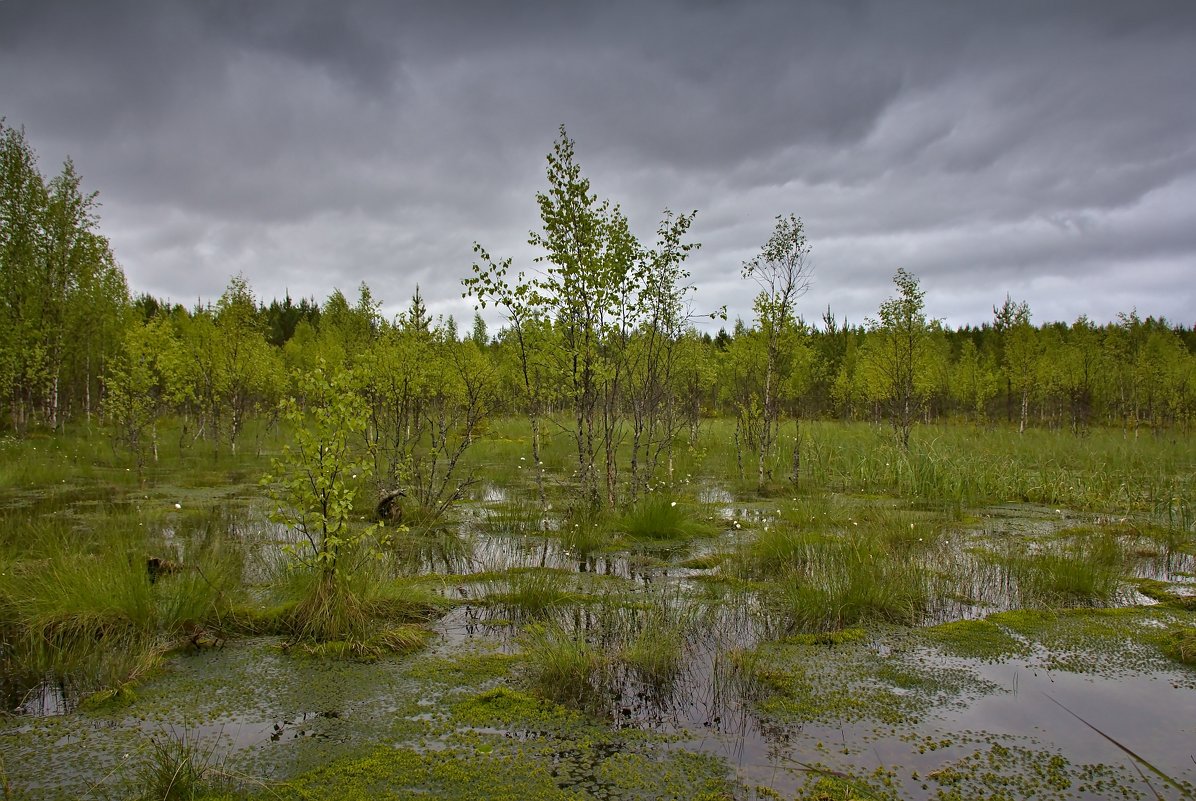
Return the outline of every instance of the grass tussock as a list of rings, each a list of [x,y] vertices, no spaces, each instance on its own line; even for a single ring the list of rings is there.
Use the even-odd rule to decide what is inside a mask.
[[[832,631],[865,623],[888,623],[915,625],[920,622],[931,601],[931,575],[920,561],[903,558],[886,547],[883,541],[874,537],[849,540],[844,538],[812,535],[794,544],[788,569],[778,575],[765,594],[765,607],[781,630],[788,633]]]
[[[1125,572],[1125,553],[1115,537],[1091,537],[1053,545],[1036,553],[1026,554],[1016,553],[1005,556],[1003,561],[1016,587],[1023,607],[1064,607],[1106,605],[1115,600]]]
[[[548,618],[579,601],[582,597],[572,589],[569,574],[559,570],[546,568],[525,568],[510,571],[503,588],[487,594],[486,603],[499,607],[512,617],[523,620],[538,620]]]
[[[185,731],[179,733],[173,732],[152,737],[133,771],[133,785],[136,789],[130,797],[139,801],[190,801],[201,798],[219,797],[236,792],[242,783],[241,778],[226,769],[225,758],[215,743],[204,743],[195,739]]]
[[[624,643],[619,651],[619,659],[643,682],[657,688],[670,687],[681,672],[689,636],[697,621],[697,609],[693,603],[678,593],[662,592],[654,595],[638,608],[632,607],[630,631],[624,636]]]
[[[193,561],[173,566],[170,573],[150,576],[144,549],[124,539],[109,543],[109,547],[85,551],[63,540],[39,543],[39,551],[24,558],[6,560],[0,575],[0,622],[7,645],[2,654],[5,675],[29,686],[46,679],[68,684],[81,696],[124,685],[150,671],[171,645],[197,637],[201,631],[222,629],[240,591],[238,561],[216,545],[197,550]]]
[[[604,675],[608,667],[607,656],[581,634],[569,631],[559,624],[549,623],[536,623],[525,628],[519,639],[528,682],[534,691],[542,697],[563,705],[582,709],[599,707],[607,684]]]
[[[657,493],[648,495],[640,500],[617,519],[615,526],[626,537],[634,541],[684,541],[716,535],[718,531],[717,526],[701,517],[689,506],[665,495]]]

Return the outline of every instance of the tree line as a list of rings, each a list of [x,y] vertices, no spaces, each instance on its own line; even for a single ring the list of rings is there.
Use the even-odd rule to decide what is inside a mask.
[[[71,162],[46,181],[21,130],[0,126],[0,391],[4,424],[15,432],[95,418],[143,461],[154,459],[165,419],[183,442],[203,438],[235,452],[249,418],[276,421],[284,398],[304,399],[300,375],[345,375],[366,416],[363,437],[379,484],[408,486],[431,509],[459,493],[455,464],[492,415],[524,415],[530,424],[532,466],[539,469],[544,436],[568,436],[584,496],[595,506],[631,501],[672,470],[672,451],[712,415],[734,418],[740,473],[764,484],[800,470],[802,419],[886,420],[904,445],[916,423],[943,420],[1083,430],[1092,425],[1120,426],[1128,432],[1190,427],[1196,410],[1196,334],[1190,329],[1131,312],[1109,323],[1033,323],[1029,306],[1006,297],[987,324],[952,329],[927,315],[924,291],[914,273],[896,270],[892,294],[872,317],[853,325],[830,310],[812,322],[796,311],[812,273],[803,221],[794,215],[778,217],[772,234],[742,272],[758,289],[751,316],[711,335],[696,325],[711,312],[696,313],[686,259],[699,245],[688,238],[696,213],[662,212],[654,243],[640,243],[621,208],[592,191],[564,127],[547,160],[547,188],[537,196],[542,225],[528,237],[542,256],[523,272],[475,244],[476,261],[462,288],[479,308],[498,308],[506,321],[492,336],[479,314],[468,331],[429,315],[417,286],[406,310],[390,321],[365,283],[351,299],[338,290],[325,300],[260,302],[244,276],[234,276],[217,302],[188,309],[146,296],[131,297],[108,242],[97,231],[96,194],[85,194]]]

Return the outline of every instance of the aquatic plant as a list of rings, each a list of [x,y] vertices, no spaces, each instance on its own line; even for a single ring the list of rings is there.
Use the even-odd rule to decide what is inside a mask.
[[[681,671],[686,644],[697,617],[697,610],[693,602],[680,593],[666,590],[654,593],[641,606],[629,608],[632,613],[631,631],[623,636],[624,642],[619,651],[619,659],[632,670],[641,681],[656,687],[664,687],[672,684]]]
[[[1051,545],[1036,553],[1027,554],[1014,552],[1005,556],[1003,561],[1016,585],[1023,604],[1049,607],[1106,604],[1114,599],[1119,589],[1125,566],[1124,552],[1115,537],[1104,536],[1076,539],[1069,543]]]
[[[854,543],[826,541],[809,548],[803,569],[781,580],[779,586],[768,594],[765,605],[791,632],[830,631],[866,622],[880,622],[916,625],[930,603],[930,575],[919,563],[897,559],[884,550],[870,547],[867,541]]]
[[[173,732],[149,738],[148,750],[135,769],[133,798],[137,801],[188,801],[212,796],[233,788],[232,778],[224,769],[224,759],[218,754],[216,743],[199,743],[184,730],[178,733]]]
[[[1164,642],[1164,650],[1167,655],[1176,660],[1189,665],[1196,664],[1196,628],[1183,626],[1176,626],[1169,631]]]
[[[714,535],[718,530],[716,526],[696,514],[686,505],[663,493],[654,493],[646,496],[630,507],[614,524],[626,537],[638,541],[681,541]]]
[[[608,665],[607,656],[588,641],[582,632],[570,631],[556,623],[538,623],[526,627],[518,639],[525,666],[528,683],[537,694],[554,702],[577,708],[592,709],[600,706],[600,700],[608,691],[605,675]]]
[[[508,572],[505,589],[488,593],[486,599],[488,603],[500,606],[520,618],[527,619],[544,618],[579,600],[579,595],[569,588],[570,577],[567,573],[549,568],[521,568]]]

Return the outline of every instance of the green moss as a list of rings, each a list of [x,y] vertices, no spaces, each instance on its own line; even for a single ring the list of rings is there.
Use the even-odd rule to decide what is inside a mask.
[[[1167,633],[1163,647],[1165,653],[1172,658],[1185,664],[1196,665],[1196,628],[1180,626],[1174,628]]]
[[[863,641],[868,638],[868,632],[864,629],[857,626],[836,631],[793,635],[787,638],[786,642],[798,645],[820,645],[833,646]]]
[[[1191,611],[1196,609],[1196,595],[1183,595],[1176,593],[1168,583],[1152,579],[1137,579],[1134,583],[1138,590],[1147,597],[1172,607]]]
[[[367,756],[339,761],[262,794],[267,797],[361,801],[368,799],[443,799],[461,801],[544,799],[548,801],[570,801],[597,798],[727,801],[735,797],[724,762],[713,757],[679,752],[659,758],[619,747],[616,743],[576,742],[563,750],[542,748],[536,741],[511,746],[510,741],[470,737],[445,750],[423,751],[406,748],[379,748]]]
[[[505,677],[519,658],[513,655],[501,653],[466,653],[452,657],[431,657],[418,662],[410,667],[407,674],[420,680],[455,686],[470,686]]]
[[[719,553],[712,553],[691,557],[680,562],[679,566],[686,569],[699,570],[708,570],[716,568],[724,562],[727,558],[727,554]]]
[[[422,648],[432,635],[431,631],[412,623],[379,631],[368,638],[354,638],[341,640],[313,641],[302,640],[291,644],[290,650],[299,655],[320,658],[349,659],[366,662],[375,661],[388,654],[399,654],[408,653]]]
[[[580,794],[563,790],[558,786],[548,766],[536,760],[528,759],[519,751],[498,755],[442,751],[422,752],[404,748],[379,748],[368,756],[336,762],[299,778],[273,793],[284,798],[320,799],[333,798],[343,801],[372,801],[377,798],[400,799],[426,799],[430,797],[463,801],[536,798],[548,801],[581,798]]]
[[[966,799],[985,798],[997,801],[1012,801],[1029,798],[1060,799],[1077,797],[1126,798],[1139,797],[1121,772],[1105,764],[1074,764],[1061,754],[1009,744],[994,743],[942,766],[926,775],[927,780],[934,783],[935,791],[931,797],[940,801],[962,801]]]
[[[794,801],[876,801],[880,799],[896,799],[897,795],[892,789],[883,787],[874,787],[873,784],[830,769],[823,770],[816,767],[807,768],[810,778],[794,797]]]
[[[1028,643],[1010,634],[1008,630],[990,620],[961,620],[938,625],[924,630],[923,635],[930,643],[953,655],[990,661],[997,661],[1013,656],[1027,656],[1031,650]]]
[[[123,683],[116,687],[103,690],[91,694],[80,702],[80,709],[87,711],[97,711],[125,707],[134,703],[138,698],[130,683]]]
[[[461,724],[475,727],[490,726],[535,728],[550,724],[557,726],[582,720],[580,713],[546,700],[506,687],[498,687],[472,696],[451,706],[453,718]]]
[[[1163,607],[1124,607],[1112,609],[1016,610],[991,615],[988,620],[1021,636],[1040,647],[1038,662],[1045,667],[1079,673],[1091,673],[1110,676],[1141,672],[1145,668],[1165,669],[1167,665],[1163,653],[1165,632],[1179,613]]]
[[[932,710],[957,707],[970,697],[993,688],[968,670],[940,665],[941,659],[924,657],[912,652],[882,656],[855,628],[835,646],[834,659],[826,658],[826,644],[810,637],[762,645],[753,650],[732,652],[730,657],[737,670],[745,692],[762,714],[786,723],[814,722],[832,725],[869,721],[895,726],[915,725]]]

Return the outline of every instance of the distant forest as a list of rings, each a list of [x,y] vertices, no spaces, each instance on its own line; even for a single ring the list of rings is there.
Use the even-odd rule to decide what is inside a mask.
[[[1083,430],[1089,426],[1189,430],[1196,410],[1196,331],[1130,311],[1112,322],[1033,323],[1027,304],[995,297],[992,322],[952,329],[926,317],[917,276],[898,269],[892,297],[860,325],[838,321],[830,308],[815,322],[795,315],[795,303],[809,279],[808,248],[800,218],[780,216],[772,238],[742,272],[760,287],[752,320],[736,320],[713,336],[691,324],[686,256],[697,244],[685,241],[693,215],[665,214],[654,246],[637,242],[620,210],[592,194],[564,130],[548,160],[548,189],[538,196],[545,228],[531,238],[546,254],[534,277],[509,275],[509,262],[492,259],[482,248],[463,289],[480,306],[497,305],[508,323],[490,332],[480,314],[460,330],[453,319],[431,319],[417,286],[397,289],[412,300],[394,320],[383,319],[372,289],[362,283],[353,298],[336,291],[326,299],[260,300],[244,277],[234,276],[217,302],[190,308],[131,293],[109,243],[98,231],[96,193],[86,193],[70,160],[49,180],[43,176],[22,129],[0,126],[0,426],[17,433],[87,421],[110,426],[138,448],[153,438],[159,420],[176,419],[192,434],[234,447],[248,417],[275,418],[281,399],[297,394],[295,376],[318,367],[352,374],[375,418],[436,413],[445,426],[481,413],[574,419],[582,447],[601,450],[603,437],[627,437],[641,444],[679,435],[710,415],[736,418],[743,440],[769,448],[781,421],[817,418],[890,421],[900,437],[915,423],[939,420]]]

